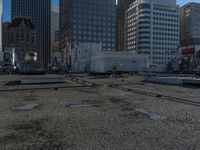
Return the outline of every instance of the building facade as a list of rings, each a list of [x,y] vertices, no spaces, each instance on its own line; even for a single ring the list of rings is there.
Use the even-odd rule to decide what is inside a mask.
[[[68,58],[68,54],[70,54],[70,48],[77,44],[81,42],[86,42],[103,43],[103,49],[110,51],[115,49],[116,18],[116,0],[98,0],[100,1],[94,0],[60,0],[60,48],[63,54],[63,63],[67,63]]]
[[[50,62],[51,55],[50,46],[51,39],[50,32],[50,18],[51,12],[50,14],[51,8],[51,0],[12,0],[12,20],[16,18],[26,18],[31,20],[35,26],[36,30],[36,34],[37,38],[36,40],[37,44],[38,61],[40,62],[42,67],[46,68],[49,66]]]
[[[51,43],[56,42],[54,41],[59,41],[59,9],[57,8],[52,6],[51,9]]]
[[[3,59],[2,46],[2,17],[3,19],[2,15],[3,9],[2,10],[3,6],[2,8],[3,2],[4,1],[0,0],[0,65],[2,63]]]
[[[51,9],[51,64],[53,67],[54,63],[54,55],[59,52],[59,9],[56,7],[52,6]]]
[[[3,51],[4,49],[8,44],[7,45],[8,39],[8,33],[7,35],[8,31],[8,27],[10,23],[11,22],[3,22],[2,27],[2,38],[3,36],[2,41],[2,45]]]
[[[71,56],[72,62],[72,68],[71,68],[73,72],[81,72],[102,73],[111,73],[114,71],[118,72],[122,72],[147,71],[149,67],[149,57],[146,55],[139,54],[134,52],[117,51],[103,51],[102,48],[102,43],[79,43],[81,44],[75,46],[72,51],[72,58]]]
[[[25,61],[25,57],[28,52],[36,52],[36,31],[35,27],[31,21],[31,20],[23,18],[16,18],[8,25],[7,40],[6,47],[14,48],[15,50],[15,52],[18,58],[18,63],[21,64]]]
[[[152,66],[163,67],[172,59],[176,57],[179,44],[179,17],[178,8],[176,4],[176,0],[135,0],[130,6],[126,13],[126,36],[125,34],[126,39],[125,41],[126,45],[126,49],[130,51],[136,51],[143,54],[148,54],[150,58],[150,62]]]
[[[130,5],[134,0],[118,0],[117,9],[117,23],[116,38],[116,50],[119,51],[124,51],[125,49],[125,13],[127,9],[128,9]]]
[[[189,3],[180,8],[180,47],[189,46],[198,44],[199,46],[200,42],[200,3]]]

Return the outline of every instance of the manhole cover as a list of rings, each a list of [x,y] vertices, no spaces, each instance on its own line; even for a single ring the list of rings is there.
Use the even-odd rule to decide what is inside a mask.
[[[15,107],[13,108],[16,110],[31,110],[37,108],[39,105],[37,103],[33,103],[31,104],[27,104]]]

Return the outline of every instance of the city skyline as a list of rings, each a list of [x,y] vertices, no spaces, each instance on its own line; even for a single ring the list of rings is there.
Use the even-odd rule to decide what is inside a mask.
[[[3,20],[4,22],[9,21],[10,21],[11,15],[11,6],[10,1],[12,0],[6,0],[6,4],[4,1],[3,6]],[[177,0],[177,4],[181,6],[182,6],[187,3],[192,2],[199,2],[199,0],[191,0],[193,1],[189,0]],[[52,4],[58,7],[59,5],[59,0],[52,0]]]

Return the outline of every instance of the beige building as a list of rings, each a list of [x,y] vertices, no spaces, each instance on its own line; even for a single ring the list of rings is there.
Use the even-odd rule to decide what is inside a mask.
[[[199,45],[200,43],[200,3],[189,3],[180,8],[180,46],[182,47],[194,45]]]
[[[18,19],[14,19],[8,26],[8,37],[7,46],[5,47],[10,47],[15,48],[19,63],[21,64],[24,62],[25,56],[27,52],[34,52],[39,53],[37,52],[36,43],[36,32],[35,27],[29,19],[21,18],[16,18]]]
[[[179,8],[176,4],[176,0],[135,0],[129,7],[126,12],[125,29],[125,39],[126,49],[129,51],[134,51],[140,54],[144,54],[149,55],[150,61],[152,68],[156,67],[163,71],[168,62],[175,58],[179,44],[179,17],[178,8]]]

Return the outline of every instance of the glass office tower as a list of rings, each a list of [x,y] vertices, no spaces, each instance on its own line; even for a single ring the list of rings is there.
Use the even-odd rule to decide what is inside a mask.
[[[0,64],[2,61],[2,0],[0,0]]]
[[[37,45],[38,59],[41,64],[42,67],[46,68],[49,66],[50,60],[50,37],[51,39],[50,32],[50,18],[51,12],[50,14],[51,8],[51,0],[12,0],[12,19],[19,18],[26,18],[31,20],[32,21],[36,28],[36,39]]]
[[[114,0],[60,0],[60,48],[63,53],[64,57],[64,62],[65,64],[67,60],[67,56],[69,53],[69,47],[70,47],[81,42],[100,43],[100,41],[103,45],[103,50],[107,50],[110,51],[115,49],[116,17],[116,1]]]

